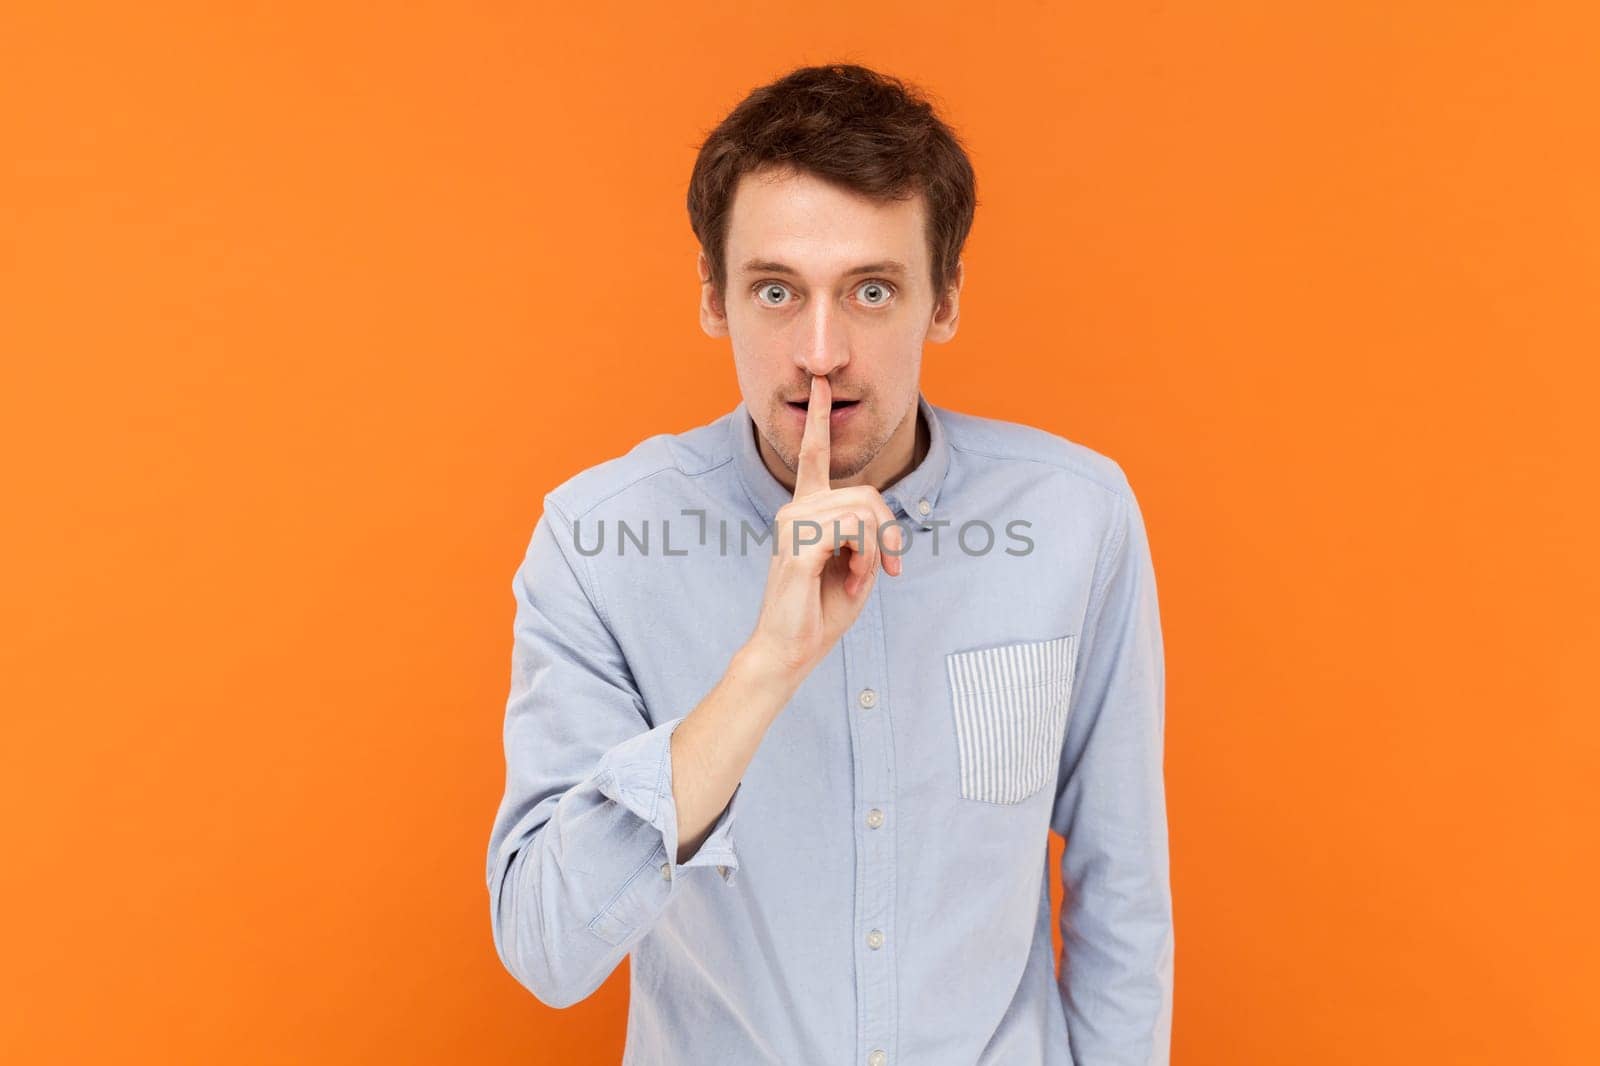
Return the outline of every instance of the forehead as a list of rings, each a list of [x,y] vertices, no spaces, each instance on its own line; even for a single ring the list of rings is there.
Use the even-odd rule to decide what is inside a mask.
[[[927,259],[923,198],[920,193],[905,199],[880,203],[808,173],[770,170],[743,175],[732,200],[725,251],[730,274],[740,274],[751,259],[787,264],[807,276],[820,278],[838,275],[861,263],[895,260],[905,264],[913,278],[925,272]]]

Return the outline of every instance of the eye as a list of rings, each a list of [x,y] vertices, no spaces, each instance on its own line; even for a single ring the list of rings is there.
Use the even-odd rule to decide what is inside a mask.
[[[781,307],[786,301],[781,300],[781,295],[788,292],[787,287],[777,282],[769,281],[758,284],[756,288],[758,302],[767,307]],[[775,302],[769,302],[763,298],[763,294],[772,294],[779,293],[780,299]]]
[[[877,307],[885,305],[893,296],[894,289],[885,282],[877,280],[869,280],[858,286],[856,292],[868,294],[864,302],[870,307]]]
[[[794,298],[787,286],[779,282],[769,280],[757,284],[754,289],[758,303],[767,308],[779,308],[794,302]],[[895,293],[894,287],[885,281],[874,279],[859,283],[855,291],[862,297],[861,302],[871,308],[882,307],[891,301]]]

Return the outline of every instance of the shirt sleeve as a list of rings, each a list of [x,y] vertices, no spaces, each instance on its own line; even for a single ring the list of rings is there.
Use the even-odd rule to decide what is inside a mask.
[[[724,883],[733,883],[738,865],[731,835],[741,782],[700,847],[681,865],[669,739],[686,714],[652,724],[621,650],[598,607],[586,558],[576,551],[570,524],[548,497],[512,586],[516,604],[510,690],[504,720],[505,788],[488,843],[487,878],[493,940],[502,963],[515,978],[548,1006],[563,1007],[583,1000],[598,987],[661,914],[686,868],[714,866]]]
[[[1052,827],[1066,839],[1060,870],[1064,889],[1061,922],[1063,949],[1059,983],[1074,1061],[1079,1066],[1165,1066],[1169,1062],[1173,991],[1174,947],[1163,770],[1164,658],[1153,564],[1141,510],[1130,489],[1123,489],[1111,521],[1093,585],[1072,692],[1059,788],[1052,813]]]

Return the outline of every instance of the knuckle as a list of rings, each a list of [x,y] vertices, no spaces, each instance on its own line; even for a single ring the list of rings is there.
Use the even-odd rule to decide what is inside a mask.
[[[855,485],[840,491],[848,492],[854,497],[869,503],[882,502],[882,496],[878,489],[870,485]]]

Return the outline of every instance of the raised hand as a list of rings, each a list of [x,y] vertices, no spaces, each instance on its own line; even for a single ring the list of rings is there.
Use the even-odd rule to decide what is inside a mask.
[[[903,532],[879,491],[867,485],[830,488],[830,435],[831,387],[824,376],[813,376],[792,500],[778,510],[775,520],[775,553],[769,568],[765,595],[751,643],[761,646],[776,663],[803,676],[815,667],[853,623],[870,594],[880,567],[892,576],[902,573]],[[882,525],[882,545],[877,532]]]

